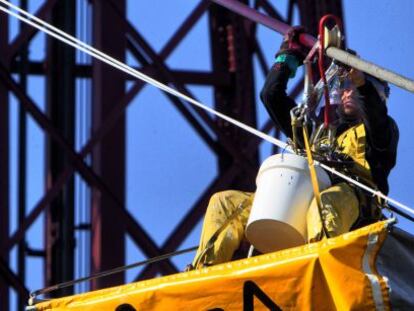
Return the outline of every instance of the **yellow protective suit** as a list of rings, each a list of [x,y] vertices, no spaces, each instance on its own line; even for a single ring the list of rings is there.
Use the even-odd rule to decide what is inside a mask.
[[[238,248],[244,236],[244,232],[250,212],[253,200],[254,193],[231,190],[216,193],[210,198],[203,224],[199,247],[192,265],[196,268],[200,268],[204,265],[211,265],[226,262],[231,260],[234,253]],[[230,217],[241,204],[245,206],[244,210],[233,220],[225,226],[215,242],[213,247],[205,251],[208,242],[216,231],[221,229],[227,218]],[[199,258],[202,254],[204,258]],[[200,263],[196,266],[199,259]]]
[[[209,203],[203,225],[199,248],[192,265],[196,264],[201,254],[205,252],[197,268],[204,265],[211,265],[230,261],[235,251],[239,246],[244,237],[244,233],[251,207],[254,195],[253,193],[230,190],[214,194]],[[354,188],[343,181],[321,192],[322,216],[328,237],[334,237],[349,231],[360,215],[360,203]],[[358,176],[366,182],[372,183],[372,179],[369,165],[365,157],[365,149],[366,139],[364,126],[362,123],[347,130],[336,139],[336,150],[350,157],[355,163],[355,167],[349,172]],[[323,238],[322,224],[319,214],[318,207],[314,199],[311,203],[307,215],[308,240],[312,242]],[[209,250],[205,251],[206,245],[216,231],[220,229],[227,219],[237,208],[242,203],[247,205],[243,212],[226,226],[220,234],[214,244]]]
[[[321,213],[324,220],[325,229],[328,237],[335,237],[340,235],[349,231],[351,227],[359,217],[359,201],[355,194],[354,189],[346,183],[340,183],[320,192],[322,208]],[[323,236],[322,224],[319,213],[317,204],[315,199],[313,199],[308,210],[307,217],[307,227],[308,241],[312,242],[320,240]]]
[[[349,231],[352,226],[357,220],[360,214],[360,203],[354,188],[347,183],[343,182],[335,185],[321,192],[322,216],[328,237],[334,237]],[[370,166],[365,157],[366,137],[365,126],[361,123],[350,128],[339,136],[336,140],[336,151],[350,157],[354,163],[354,167],[350,169],[350,173],[358,177],[371,186],[375,187],[371,177]],[[323,231],[317,204],[314,198],[310,205],[307,215],[307,225],[308,241],[315,241],[320,240],[323,236]]]

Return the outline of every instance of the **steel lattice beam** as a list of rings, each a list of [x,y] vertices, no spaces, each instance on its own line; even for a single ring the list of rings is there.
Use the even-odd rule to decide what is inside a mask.
[[[0,258],[0,279],[4,279],[3,280],[2,284],[10,284],[25,301],[29,298],[29,292],[22,281],[21,280],[8,266],[6,261],[1,257]],[[7,296],[2,296],[2,300],[8,301]],[[2,305],[5,306],[5,302],[2,302]],[[6,307],[8,308],[4,310],[8,310],[10,308]]]
[[[6,246],[9,233],[9,208],[10,204],[9,197],[10,186],[9,182],[10,178],[9,173],[9,166],[10,162],[9,155],[9,150],[10,146],[9,139],[9,99],[7,87],[0,83],[0,254],[5,265],[7,265],[9,261],[9,253]],[[0,57],[4,60],[8,45],[8,20],[6,16],[0,14],[0,23],[3,27],[0,27]],[[7,282],[0,282],[0,310],[8,310],[9,306],[9,299]]]
[[[5,63],[9,64],[21,51],[21,49],[31,41],[31,40],[38,32],[37,28],[31,27],[26,27],[19,32],[19,33],[8,46],[7,50],[7,54],[5,58],[3,58]],[[34,15],[38,18],[43,20],[47,20],[48,15],[49,16],[57,1],[58,0],[48,0],[40,7]]]
[[[46,264],[49,268],[45,272],[46,286],[49,286],[74,279],[75,253],[75,201],[74,178],[71,178],[64,186],[58,196],[48,207],[46,214]],[[75,62],[75,50],[65,44],[51,38],[47,38],[48,45],[46,90],[47,114],[53,126],[73,149],[75,144],[76,95],[74,66]],[[51,18],[51,23],[69,34],[74,35],[76,31],[76,3],[71,0],[57,1],[52,11]],[[49,138],[46,145],[47,170],[48,182],[53,184],[60,173],[69,163],[69,158],[59,145]],[[54,297],[73,294],[73,288],[68,288],[52,293]]]
[[[16,243],[20,241],[23,236],[25,231],[31,226],[44,209],[55,197],[59,192],[61,188],[74,171],[74,167],[70,166],[63,172],[47,192],[44,197],[40,199],[38,203],[33,209],[19,228],[10,238],[6,244],[7,250],[10,250]],[[92,151],[93,147],[108,133],[134,97],[137,95],[144,85],[143,81],[137,81],[129,91],[118,103],[113,109],[102,125],[94,134],[81,150],[80,154],[83,158]],[[202,15],[208,6],[209,1],[202,1],[190,14],[184,22],[178,29],[160,52],[160,57],[164,59],[169,56]],[[139,234],[133,234],[133,232],[139,233],[141,230],[133,231],[136,226],[139,230],[139,226],[130,225],[129,234],[134,237],[137,245],[143,249],[147,256],[152,257],[159,254],[153,242],[144,239],[144,241],[138,239]],[[150,66],[143,68],[143,72],[149,72],[152,68]]]

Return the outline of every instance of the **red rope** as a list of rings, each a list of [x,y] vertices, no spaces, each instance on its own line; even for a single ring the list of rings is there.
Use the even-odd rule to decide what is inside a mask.
[[[319,55],[318,64],[320,75],[322,79],[324,86],[325,107],[324,116],[324,125],[326,129],[329,125],[330,121],[329,118],[330,106],[329,91],[326,78],[324,67],[324,45],[325,41],[324,34],[324,25],[328,19],[333,19],[341,30],[342,27],[340,19],[334,15],[330,14],[327,14],[320,19],[319,26]]]

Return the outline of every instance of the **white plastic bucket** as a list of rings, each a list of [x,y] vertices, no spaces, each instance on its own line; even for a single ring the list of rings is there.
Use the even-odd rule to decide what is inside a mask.
[[[313,189],[309,172],[308,163],[306,159],[294,154],[278,154],[272,156],[265,160],[261,166],[256,180],[257,188],[248,222],[246,228],[246,237],[253,246],[261,252],[265,253],[302,245],[306,242],[306,213],[313,197]],[[325,189],[331,185],[328,174],[321,167],[316,167],[320,190]]]

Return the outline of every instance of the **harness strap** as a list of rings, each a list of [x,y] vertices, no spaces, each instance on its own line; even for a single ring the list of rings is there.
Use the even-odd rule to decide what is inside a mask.
[[[304,123],[303,129],[303,133],[306,153],[307,155],[308,164],[315,199],[317,203],[319,214],[319,216],[321,220],[323,232],[326,237],[328,236],[327,231],[325,227],[324,220],[322,213],[322,205],[317,175],[314,163],[310,146],[309,141],[309,137],[307,128],[305,124]]]

